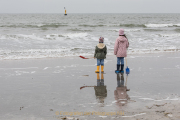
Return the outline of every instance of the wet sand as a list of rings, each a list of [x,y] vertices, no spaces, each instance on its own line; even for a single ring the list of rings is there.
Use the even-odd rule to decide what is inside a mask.
[[[128,76],[114,73],[116,66],[116,56],[107,56],[105,63],[105,74],[95,74],[96,66],[96,60],[92,59],[82,59],[78,57],[71,57],[43,59],[19,60],[4,60],[0,62],[0,101],[1,105],[0,114],[0,119],[5,120],[18,120],[22,119],[31,120],[46,120],[67,119],[80,119],[84,120],[101,119],[117,119],[136,120],[145,119],[152,120],[156,119],[161,120],[167,120],[171,119],[176,120],[180,120],[180,84],[179,80],[180,76],[180,52],[175,53],[149,54],[129,55],[127,59],[128,61],[128,65],[131,71]],[[126,91],[126,89],[130,89],[130,91]]]

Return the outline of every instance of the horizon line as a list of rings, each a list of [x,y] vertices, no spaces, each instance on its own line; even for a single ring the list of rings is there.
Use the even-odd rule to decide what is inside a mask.
[[[172,13],[168,12],[170,13],[67,13],[70,14],[180,14],[180,13]],[[1,14],[65,14],[63,13],[40,13],[42,12],[36,13],[32,13],[34,12],[30,13],[29,12],[27,13],[11,13],[7,12],[9,13],[0,13]]]

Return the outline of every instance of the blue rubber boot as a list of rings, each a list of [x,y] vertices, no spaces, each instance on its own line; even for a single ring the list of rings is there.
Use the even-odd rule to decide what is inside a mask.
[[[115,70],[115,73],[120,73],[119,69],[120,67],[121,66],[117,64],[117,70]]]
[[[123,65],[122,63],[120,72],[123,73],[124,73],[124,63]]]

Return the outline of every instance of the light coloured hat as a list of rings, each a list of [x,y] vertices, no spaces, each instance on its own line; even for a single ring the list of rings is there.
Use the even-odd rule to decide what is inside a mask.
[[[120,29],[119,31],[119,35],[124,35],[124,29]]]

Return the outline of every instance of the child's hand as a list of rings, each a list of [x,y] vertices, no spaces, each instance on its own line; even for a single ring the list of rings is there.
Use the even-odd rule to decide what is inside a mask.
[[[94,58],[95,60],[95,57]]]

